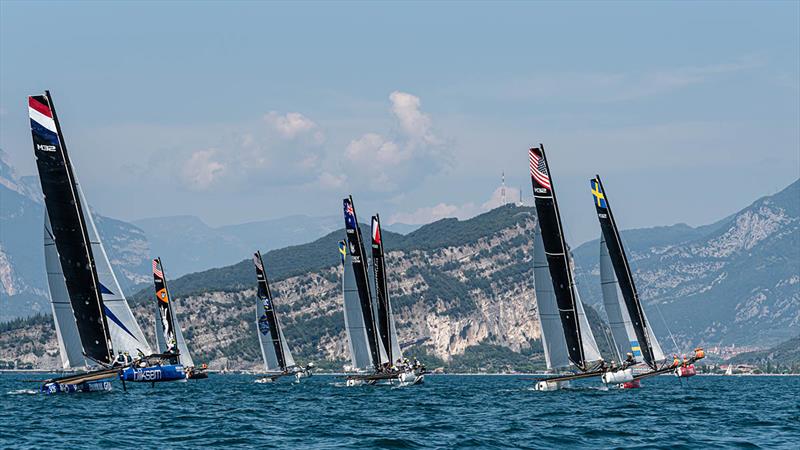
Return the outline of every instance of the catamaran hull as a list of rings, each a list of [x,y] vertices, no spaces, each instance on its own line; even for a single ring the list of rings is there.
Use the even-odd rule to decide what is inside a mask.
[[[675,375],[680,378],[690,377],[696,375],[696,371],[695,367],[692,363],[691,365],[678,367],[675,371]]]
[[[148,383],[185,380],[186,374],[182,365],[177,364],[175,365],[159,365],[150,367],[138,368],[129,367],[124,369],[120,374],[120,380],[128,382],[150,382]]]
[[[547,381],[545,380],[537,382],[534,386],[534,390],[539,391],[545,392],[556,391],[561,389],[570,388],[570,381]]]
[[[621,389],[631,389],[640,388],[641,386],[640,382],[638,379],[634,379],[634,380],[627,382],[619,384],[618,387]]]
[[[47,394],[70,393],[80,393],[93,392],[112,391],[112,383],[110,378],[106,380],[89,381],[77,384],[63,384],[56,382],[45,383],[41,388],[41,392]]]
[[[612,372],[607,372],[602,375],[601,379],[604,384],[619,384],[633,381],[634,377],[632,369],[628,368],[629,369],[620,370]]]
[[[349,376],[346,380],[346,386],[353,386],[369,385],[376,386],[389,386],[402,387],[420,384],[424,383],[424,373],[411,371],[412,372],[402,372],[395,375],[389,374],[359,375]]]

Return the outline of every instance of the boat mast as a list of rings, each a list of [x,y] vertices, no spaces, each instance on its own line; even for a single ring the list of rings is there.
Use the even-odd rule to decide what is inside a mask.
[[[599,176],[591,180],[592,192],[595,206],[605,242],[628,313],[637,339],[642,356],[646,364],[653,369],[656,369],[656,365],[653,348],[647,327],[647,323],[638,293],[635,286],[628,261],[610,205]]]
[[[87,358],[105,364],[112,364],[114,351],[105,312],[101,289],[88,234],[87,226],[72,167],[58,117],[49,90],[43,95],[29,96],[29,111],[32,135],[45,205],[65,282],[84,354]]]
[[[268,327],[276,358],[281,371],[287,371],[286,359],[281,340],[281,335],[279,325],[273,303],[273,299],[267,278],[265,273],[263,259],[259,250],[254,255],[254,263],[256,271],[258,285],[257,290],[257,294],[261,302],[263,309],[262,314],[259,319],[259,330],[261,333],[261,321],[265,320]]]
[[[530,148],[529,153],[529,159],[531,178],[536,208],[546,256],[567,345],[570,361],[583,371],[588,369],[585,358],[578,311],[574,280],[570,268],[570,262],[564,235],[553,182],[550,177],[550,171],[542,143],[538,148]]]

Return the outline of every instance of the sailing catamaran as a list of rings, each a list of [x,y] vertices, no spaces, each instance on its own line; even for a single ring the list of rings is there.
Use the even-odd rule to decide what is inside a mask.
[[[169,293],[160,258],[154,258],[152,263],[157,312],[155,330],[159,353],[145,357],[141,354],[141,361],[134,366],[123,369],[119,377],[124,381],[141,382],[157,382],[183,380],[187,378],[187,363],[193,364],[185,344],[178,345],[183,341],[175,314],[172,298]]]
[[[45,202],[44,247],[49,290],[63,369],[88,369],[85,373],[47,380],[41,390],[49,393],[103,390],[110,390],[112,378],[124,367],[133,361],[132,355],[152,352],[132,313],[112,269],[71,163],[51,95],[47,90],[43,95],[30,96],[28,101],[31,130],[38,170]]]
[[[314,363],[310,363],[304,368],[296,365],[284,335],[283,330],[274,307],[274,302],[266,275],[263,260],[260,251],[256,251],[253,258],[257,279],[257,289],[258,301],[256,305],[256,320],[257,332],[265,368],[268,374],[266,377],[256,380],[256,383],[267,383],[276,381],[284,377],[293,375],[296,382],[299,382],[301,378],[311,376]]]
[[[635,285],[632,272],[608,198],[599,175],[590,180],[593,199],[601,229],[600,272],[604,304],[615,344],[616,362],[620,363],[619,367],[612,366],[601,378],[605,384],[619,384],[622,388],[639,387],[639,378],[672,370],[681,371],[673,362],[668,362],[648,320]],[[633,375],[632,365],[644,363],[649,370],[643,374]],[[690,364],[704,356],[702,349],[696,349]]]
[[[357,373],[349,375],[347,379],[347,385],[372,384],[392,384],[409,385],[422,382],[424,378],[422,367],[412,367],[403,357],[397,338],[387,287],[385,262],[379,217],[373,216],[372,249],[373,281],[369,278],[370,269],[366,258],[361,231],[358,223],[352,197],[343,200],[344,213],[347,242],[340,243],[344,266],[343,285],[345,322],[352,367]],[[375,302],[371,293],[370,282],[374,281]]]
[[[567,369],[577,369],[577,373],[549,377],[539,380],[535,385],[536,390],[550,391],[566,387],[571,380],[602,375],[602,359],[576,288],[569,250],[565,240],[553,183],[542,144],[537,148],[530,148],[529,153],[530,172],[538,220],[534,235],[534,271],[537,305],[547,366],[550,371],[559,371]]]

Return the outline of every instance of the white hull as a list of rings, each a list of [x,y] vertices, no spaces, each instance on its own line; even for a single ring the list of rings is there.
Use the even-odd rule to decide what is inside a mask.
[[[602,375],[602,382],[605,384],[619,384],[633,381],[634,377],[632,369],[628,368],[628,369],[621,370],[613,372],[607,372]]]
[[[538,381],[534,386],[534,390],[546,392],[555,391],[562,389],[569,388],[571,383],[568,381]]]

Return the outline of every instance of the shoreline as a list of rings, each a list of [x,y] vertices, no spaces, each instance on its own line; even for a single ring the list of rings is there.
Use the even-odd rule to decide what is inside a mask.
[[[464,373],[451,372],[447,373],[426,373],[427,376],[496,376],[517,377],[521,376],[536,377],[548,376],[550,374],[533,372],[534,373]],[[698,373],[697,376],[712,377],[759,377],[768,376],[772,377],[785,376],[800,376],[800,373],[791,373],[787,374],[777,373],[747,374],[734,374],[732,375],[704,373]],[[0,369],[0,373],[41,373],[45,374],[58,373],[77,373],[82,371],[71,371],[38,369]],[[221,373],[221,370],[208,370],[208,373],[227,375],[248,375],[259,376],[264,375],[257,373],[243,373],[236,371],[230,371],[227,373]],[[315,372],[314,376],[347,376],[349,373],[337,372]],[[674,376],[671,374],[662,374],[661,376]]]

